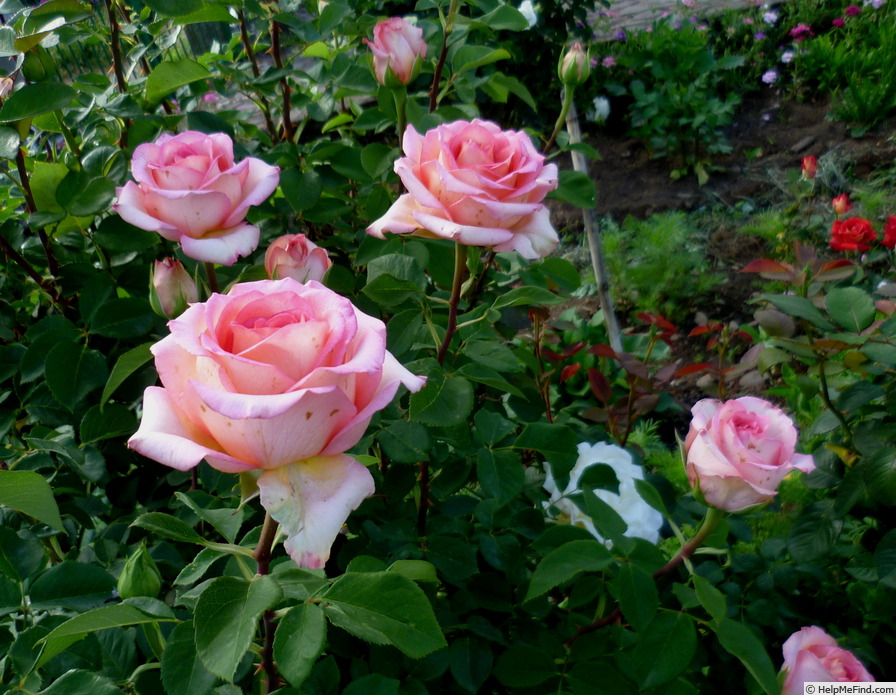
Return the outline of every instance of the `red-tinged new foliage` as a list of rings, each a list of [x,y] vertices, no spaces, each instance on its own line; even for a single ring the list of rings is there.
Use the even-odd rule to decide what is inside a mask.
[[[609,345],[603,344],[599,344],[589,348],[587,352],[596,356],[606,358],[617,360],[619,359],[617,354]]]
[[[588,379],[591,392],[597,400],[604,404],[608,404],[612,397],[612,390],[611,385],[607,377],[597,369],[592,368],[588,370]]]
[[[561,372],[561,382],[565,382],[577,374],[581,367],[581,365],[577,363],[574,363],[569,365],[564,366]]]

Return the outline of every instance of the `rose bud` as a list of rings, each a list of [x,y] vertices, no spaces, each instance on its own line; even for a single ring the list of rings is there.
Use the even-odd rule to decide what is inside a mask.
[[[818,170],[818,162],[816,157],[811,155],[802,158],[801,162],[802,176],[803,180],[810,180],[815,178]]]
[[[411,24],[401,17],[394,17],[378,23],[374,28],[374,42],[363,39],[370,47],[373,57],[373,66],[375,77],[380,84],[392,88],[406,86],[418,76],[422,62],[426,55],[426,46],[421,29]]]
[[[141,543],[136,552],[128,558],[117,582],[117,589],[119,596],[123,599],[138,597],[146,597],[155,598],[161,589],[162,581],[160,573],[156,564],[143,544]]]
[[[332,264],[325,250],[312,243],[304,234],[293,234],[283,236],[275,240],[267,249],[264,262],[265,268],[270,278],[275,280],[290,277],[302,283],[306,283],[310,281],[321,281],[325,274]]]
[[[836,215],[841,215],[852,209],[852,205],[847,194],[842,194],[835,197],[832,201],[832,208]]]
[[[154,311],[159,315],[170,319],[175,318],[185,311],[189,304],[198,301],[198,290],[195,282],[180,261],[169,257],[159,261],[155,261],[152,272],[150,298],[150,302]]]
[[[574,42],[570,48],[562,55],[558,67],[558,75],[563,84],[569,87],[575,87],[584,83],[590,75],[591,69],[589,58],[579,42]]]
[[[784,663],[781,669],[785,676],[781,695],[803,695],[805,682],[851,683],[862,682],[877,682],[852,652],[839,647],[835,639],[816,625],[803,628],[789,637],[783,644]]]
[[[725,402],[708,398],[700,401],[692,407],[693,418],[685,442],[687,475],[697,495],[708,505],[724,511],[734,512],[771,501],[776,494],[778,485],[793,470],[811,472],[815,468],[813,457],[796,453],[797,431],[789,417],[780,409],[767,401],[753,397],[743,397]]]

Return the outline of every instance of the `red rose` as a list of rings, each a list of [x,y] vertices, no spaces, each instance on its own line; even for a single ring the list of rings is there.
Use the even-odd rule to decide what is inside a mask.
[[[831,232],[830,247],[835,250],[842,251],[855,250],[863,252],[868,250],[876,240],[877,236],[869,221],[858,217],[852,217],[847,219],[834,221]]]
[[[892,249],[896,248],[896,216],[888,216],[888,218],[883,229],[884,237],[881,243],[888,248]]]

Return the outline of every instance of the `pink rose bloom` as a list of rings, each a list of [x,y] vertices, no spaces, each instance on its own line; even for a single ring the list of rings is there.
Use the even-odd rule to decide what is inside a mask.
[[[401,17],[394,17],[378,23],[374,28],[374,39],[372,43],[364,39],[369,46],[373,55],[373,66],[376,79],[382,86],[397,87],[409,84],[419,73],[422,62],[426,54],[426,44],[423,38],[422,29],[414,26]]]
[[[269,276],[273,279],[281,279],[285,277],[290,277],[302,283],[306,283],[310,281],[321,281],[323,277],[332,264],[326,251],[312,242],[303,234],[283,235],[274,241],[266,250],[264,265]]]
[[[174,318],[182,313],[190,303],[197,302],[199,298],[196,283],[180,261],[172,258],[166,258],[161,261],[155,261],[152,272],[151,280],[152,290],[150,294],[150,300],[154,310],[163,317]]]
[[[752,396],[723,402],[705,398],[693,405],[691,426],[684,444],[687,450],[686,469],[689,480],[708,505],[730,512],[739,511],[772,500],[783,477],[795,469],[808,473],[815,468],[812,456],[795,453],[797,432],[790,418],[781,410],[767,401]]]
[[[830,682],[834,683],[877,682],[863,665],[850,651],[840,648],[834,638],[817,626],[803,627],[803,628],[789,637],[783,645],[784,662],[782,668],[786,675],[781,695],[803,695],[805,682]]]
[[[305,285],[287,278],[238,284],[226,295],[214,294],[205,302],[191,305],[178,319],[169,322],[170,334],[151,348],[163,387],[150,387],[145,390],[141,424],[127,444],[139,453],[178,470],[190,470],[203,459],[219,471],[239,473],[258,469],[261,503],[286,532],[286,551],[302,567],[323,568],[332,543],[349,513],[374,491],[374,482],[366,467],[344,453],[361,439],[373,415],[391,402],[401,384],[414,392],[422,388],[426,379],[411,374],[386,350],[385,324],[359,311],[349,301],[314,281]]]
[[[369,234],[383,239],[385,232],[449,239],[465,245],[489,247],[499,252],[517,251],[526,258],[535,259],[548,255],[558,243],[558,237],[549,219],[549,211],[540,201],[559,184],[556,164],[544,164],[544,156],[537,151],[528,135],[520,131],[504,131],[492,122],[477,119],[443,124],[422,136],[410,125],[402,138],[405,156],[396,161],[395,170],[409,192],[395,202],[385,215],[367,228]]]
[[[241,256],[249,255],[258,245],[260,230],[244,221],[248,207],[264,202],[279,184],[279,169],[255,158],[248,158],[238,163],[234,162],[232,140],[224,133],[210,134],[187,131],[177,135],[163,134],[155,142],[142,144],[135,149],[130,169],[135,180],[116,190],[118,201],[113,207],[124,220],[142,229],[157,232],[166,239],[180,243],[185,254],[199,261],[231,265]]]

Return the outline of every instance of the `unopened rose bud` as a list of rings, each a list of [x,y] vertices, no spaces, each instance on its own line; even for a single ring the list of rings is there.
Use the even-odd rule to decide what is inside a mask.
[[[175,318],[185,311],[189,304],[198,301],[198,290],[194,280],[185,269],[181,262],[172,258],[167,258],[154,263],[151,282],[150,302],[154,311],[165,318]]]
[[[810,180],[815,178],[818,170],[818,162],[816,157],[811,155],[802,158],[801,162],[802,176],[803,180]]]
[[[394,17],[377,24],[374,28],[374,42],[365,41],[370,47],[373,57],[373,66],[375,77],[380,84],[392,88],[400,88],[412,82],[419,74],[422,62],[426,55],[426,44],[423,38],[422,29],[414,26],[401,17]]]
[[[852,209],[852,205],[847,194],[842,194],[835,197],[832,201],[832,207],[835,214],[840,215],[844,214]]]
[[[303,233],[283,236],[275,240],[268,248],[265,254],[265,268],[269,276],[275,280],[289,277],[304,284],[310,281],[321,281],[323,277],[332,264],[325,250],[312,243]]]
[[[158,594],[162,585],[161,575],[156,564],[143,544],[141,544],[135,553],[129,557],[118,579],[117,590],[122,599],[137,597],[148,597],[155,598]]]
[[[558,76],[564,85],[573,87],[581,85],[587,80],[590,75],[591,70],[590,59],[579,42],[575,42],[561,57],[558,67]]]
[[[5,78],[0,78],[0,101],[4,100],[10,93],[11,95],[14,85],[14,80],[8,77],[3,77]]]

